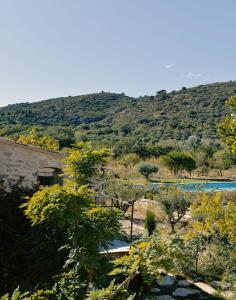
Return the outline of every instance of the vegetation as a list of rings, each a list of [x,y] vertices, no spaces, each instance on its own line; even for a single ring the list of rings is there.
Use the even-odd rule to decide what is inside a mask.
[[[139,168],[139,172],[145,177],[147,181],[149,180],[149,176],[153,173],[157,173],[158,172],[158,168],[157,166],[153,164],[143,163],[144,164],[140,164]]]
[[[63,185],[40,187],[35,186],[33,190],[26,189],[20,181],[8,191],[2,189],[0,195],[0,254],[0,281],[2,300],[18,299],[33,300],[132,299],[139,297],[149,297],[152,289],[163,272],[184,275],[209,282],[220,281],[233,285],[236,280],[236,203],[235,194],[209,193],[184,193],[174,186],[166,187],[156,190],[133,184],[126,174],[138,172],[149,181],[151,174],[158,173],[159,178],[167,169],[176,177],[193,175],[195,168],[199,176],[215,169],[221,175],[235,164],[235,117],[232,113],[226,117],[219,129],[228,150],[218,141],[213,140],[216,136],[214,125],[221,116],[219,106],[236,88],[235,82],[208,85],[190,89],[185,88],[178,92],[158,91],[155,96],[147,96],[134,99],[121,94],[102,93],[84,96],[55,99],[37,103],[15,105],[0,109],[1,119],[1,135],[10,136],[22,143],[29,143],[46,149],[58,150],[66,146],[63,172],[64,180]],[[125,238],[120,225],[130,216],[130,209],[143,195],[153,197],[152,204],[155,209],[147,208],[144,225],[148,234],[134,241],[128,254],[114,261],[106,254],[100,252],[101,248],[107,250],[112,240]],[[126,176],[120,176],[115,170],[106,168],[108,163],[122,166]],[[235,97],[230,97],[227,103],[235,108]],[[164,216],[160,227],[160,218],[156,218],[156,210]],[[36,128],[30,130],[31,122],[36,123]],[[138,117],[130,122],[130,115]],[[183,223],[187,214],[190,221]],[[59,140],[55,139],[55,132],[58,132]],[[105,146],[112,146],[113,152]],[[136,221],[132,214],[131,221]],[[173,141],[162,141],[167,138]]]
[[[36,126],[44,134],[58,139],[61,147],[73,144],[75,138],[92,141],[97,145],[116,147],[115,153],[119,156],[129,153],[134,152],[140,156],[149,154],[139,146],[148,144],[155,145],[167,140],[186,141],[192,136],[198,135],[201,140],[208,139],[216,140],[217,136],[217,128],[219,123],[230,110],[224,104],[225,100],[236,92],[236,84],[233,80],[229,82],[210,84],[168,93],[159,92],[155,95],[135,98],[121,94],[107,93],[103,92],[95,94],[46,100],[34,103],[25,103],[8,106],[0,109],[0,123],[1,135],[17,139],[20,133],[25,134],[32,126]]]
[[[190,206],[191,202],[191,196],[184,193],[178,190],[177,188],[173,187],[173,188],[165,190],[157,196],[159,198],[157,198],[161,203],[167,215],[169,224],[170,224],[172,233],[175,233],[175,225],[179,223],[184,216],[186,215],[187,211]]]
[[[153,213],[154,212],[148,209],[146,212],[145,221],[145,227],[147,231],[149,236],[153,233],[156,228],[155,214]]]
[[[168,154],[164,156],[163,155],[162,161],[163,165],[165,165],[175,176],[179,176],[180,173],[184,170],[188,171],[190,174],[191,176],[191,172],[195,169],[196,169],[196,162],[189,154],[178,151],[173,151]]]
[[[25,215],[32,225],[32,230],[28,229],[30,233],[35,231],[35,237],[33,237],[27,234],[26,238],[31,240],[33,238],[32,243],[37,243],[39,234],[43,233],[43,237],[50,244],[54,244],[53,253],[54,257],[50,258],[50,252],[46,253],[48,263],[52,270],[44,277],[40,278],[41,286],[47,286],[53,289],[58,298],[65,299],[83,299],[89,283],[99,281],[101,277],[97,276],[100,270],[108,266],[107,262],[98,254],[99,250],[99,246],[107,247],[109,241],[115,238],[121,237],[119,220],[121,215],[118,210],[105,207],[99,207],[95,205],[95,193],[89,186],[93,179],[100,175],[101,163],[106,160],[109,151],[106,149],[95,149],[90,147],[90,144],[86,143],[84,145],[80,144],[75,148],[70,150],[66,160],[65,174],[68,174],[68,179],[65,181],[63,186],[55,185],[39,189],[24,203],[21,206],[24,210]],[[41,260],[45,257],[39,251],[35,251],[34,247],[31,246],[33,261],[37,261],[37,257],[40,253],[40,263],[35,267],[34,271],[39,272],[43,266]],[[23,287],[28,285],[33,288],[31,280],[27,281],[25,277]],[[11,288],[14,282],[11,277],[5,286]],[[29,263],[31,260],[26,259],[27,267],[33,268]],[[16,261],[16,268],[20,268],[21,261]],[[37,245],[36,249],[41,246],[45,250],[45,243]],[[58,265],[53,264],[56,257]],[[5,268],[6,264],[3,260],[3,271]],[[58,248],[58,257],[54,254]],[[24,255],[29,250],[24,249]],[[21,230],[20,240],[23,238]],[[1,250],[5,253],[6,247]],[[10,268],[6,270],[6,274],[9,272]],[[26,275],[30,277],[30,272]],[[48,267],[44,268],[48,271]],[[33,278],[34,285],[36,283]]]
[[[0,298],[2,300],[56,300],[56,298],[54,292],[50,290],[39,290],[31,293],[29,291],[21,293],[18,286],[18,288],[15,289],[11,296],[8,294],[6,294]]]
[[[187,240],[194,248],[195,255],[196,271],[212,278],[217,278],[224,281],[235,281],[236,277],[236,271],[235,267],[236,257],[235,249],[236,233],[236,205],[231,201],[224,203],[221,193],[216,193],[212,195],[203,194],[198,200],[193,203],[192,207],[193,218],[194,216],[193,222],[186,235]]]
[[[130,153],[125,155],[121,158],[121,161],[127,169],[128,166],[129,168],[135,165],[140,161],[140,157],[136,154],[134,153]]]
[[[110,202],[111,202],[111,206],[113,206],[125,213],[128,209],[134,202],[142,197],[144,193],[142,189],[131,184],[125,183],[119,180],[109,180],[102,184],[103,185],[102,189],[103,193],[102,196]]]
[[[29,134],[23,135],[25,134],[21,134],[16,142],[24,144],[28,144],[39,147],[44,148],[49,150],[53,150],[55,151],[59,150],[59,144],[57,140],[52,137],[43,135],[41,135],[37,132],[35,128],[32,128]]]
[[[232,97],[228,97],[230,98],[227,100],[227,105],[231,107],[233,109],[233,113],[227,115],[224,120],[221,124],[219,128],[221,134],[224,138],[225,144],[227,145],[229,152],[231,155],[235,155],[236,151],[236,114],[235,116],[236,108],[236,96]]]

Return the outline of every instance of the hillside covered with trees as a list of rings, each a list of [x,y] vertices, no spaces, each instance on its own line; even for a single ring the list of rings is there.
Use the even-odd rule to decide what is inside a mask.
[[[80,96],[53,99],[32,103],[22,103],[0,108],[0,132],[1,136],[9,136],[12,138],[17,139],[21,133],[25,132],[34,125],[48,135],[57,137],[60,141],[63,147],[74,140],[75,134],[79,134],[84,140],[88,139],[97,143],[105,144],[109,146],[124,139],[135,139],[135,141],[154,144],[166,140],[184,141],[193,135],[197,135],[203,139],[216,139],[218,124],[229,110],[224,101],[230,96],[236,94],[236,81],[230,81],[230,82],[202,85],[188,89],[184,87],[179,91],[173,91],[168,93],[164,90],[160,90],[154,95],[135,98],[127,96],[124,93],[120,94],[108,93],[104,92]]]

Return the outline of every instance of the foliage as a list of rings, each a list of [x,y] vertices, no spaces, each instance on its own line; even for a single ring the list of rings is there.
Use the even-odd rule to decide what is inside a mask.
[[[63,270],[57,277],[56,291],[62,299],[82,299],[84,293],[88,284],[96,279],[96,271],[104,267],[103,265],[104,261],[99,254],[99,246],[106,248],[111,240],[121,237],[119,220],[121,216],[119,210],[102,207],[96,207],[94,199],[94,191],[84,184],[91,184],[98,172],[98,165],[106,160],[109,153],[107,149],[95,149],[88,143],[81,143],[77,145],[77,149],[71,149],[66,160],[65,174],[69,175],[69,180],[65,180],[64,186],[55,185],[50,187],[45,187],[38,191],[21,206],[25,209],[25,214],[33,226],[44,226],[52,229],[57,232],[58,230],[62,232],[63,236],[63,242],[59,250],[67,252],[67,258],[64,263]]]
[[[138,169],[141,174],[147,179],[145,180],[149,180],[149,176],[153,173],[157,173],[158,171],[159,170],[157,165],[148,163],[144,163],[140,164]]]
[[[101,175],[101,169],[102,165],[106,162],[111,153],[108,148],[94,148],[91,143],[87,142],[78,142],[72,149],[68,149],[68,154],[64,161],[66,166],[64,170],[65,175],[67,179],[67,181],[74,182],[77,186],[82,185],[91,185],[96,177],[96,176]]]
[[[134,202],[139,199],[143,196],[144,192],[141,187],[137,187],[131,184],[117,180],[110,180],[108,181],[103,183],[102,189],[104,194],[104,197],[111,201],[111,205],[119,209],[125,213],[132,204]]]
[[[229,242],[234,243],[236,242],[236,208],[235,204],[231,201],[227,201],[226,205],[223,201],[221,193],[216,193],[212,195],[203,194],[201,198],[197,201],[195,201],[191,207],[193,216],[195,217],[195,221],[192,225],[193,232],[191,233],[194,235],[202,234],[208,237],[213,236],[220,238],[226,238]]]
[[[173,236],[172,237],[160,235],[157,231],[154,234],[142,241],[142,240],[139,241],[131,247],[129,255],[119,258],[115,262],[115,266],[114,270],[109,275],[123,274],[127,276],[132,276],[140,274],[144,283],[148,285],[152,284],[160,276],[160,272],[164,271],[169,272],[176,272],[184,261],[188,260],[183,249],[185,248],[184,242],[181,238]]]
[[[20,181],[15,184],[10,186],[10,190],[5,191],[2,186],[0,189],[0,268],[0,279],[1,293],[13,290],[17,285],[21,286],[23,290],[35,286],[35,282],[47,283],[51,283],[51,278],[58,270],[63,262],[64,256],[64,252],[56,252],[61,242],[61,237],[60,233],[45,227],[34,228],[30,226],[30,222],[26,219],[22,211],[19,207],[25,200],[26,196],[32,196],[35,191],[36,187],[32,188],[25,188]]]
[[[229,106],[232,108],[234,113],[230,114],[227,115],[224,120],[220,125],[219,128],[220,133],[224,140],[224,141],[228,148],[229,153],[234,155],[235,153],[236,155],[236,113],[235,115],[236,109],[236,96],[232,96],[231,98],[230,96],[226,103]]]
[[[190,195],[180,191],[177,188],[173,187],[173,188],[165,190],[157,196],[157,198],[161,203],[167,215],[169,223],[171,227],[171,232],[174,233],[175,231],[175,225],[180,222],[183,217],[185,216],[188,209],[190,207],[191,201]]]
[[[140,157],[136,154],[134,153],[130,153],[125,155],[121,158],[121,161],[125,167],[129,167],[133,166],[139,162],[140,161]]]
[[[25,209],[24,212],[28,219],[31,221],[32,225],[37,225],[45,223],[51,224],[55,224],[62,228],[67,225],[74,224],[81,214],[83,207],[88,206],[91,201],[92,203],[92,191],[85,186],[81,186],[75,190],[65,187],[57,185],[52,185],[54,186],[44,187],[38,191],[25,203],[20,206]]]
[[[56,298],[54,292],[50,290],[38,290],[34,292],[25,292],[21,293],[19,287],[15,289],[11,296],[8,294],[6,294],[0,298],[0,300],[56,300]]]
[[[123,124],[120,129],[123,134],[126,135],[130,134],[132,131],[132,126],[131,128],[130,124],[126,123],[128,124]]]
[[[201,144],[201,138],[197,135],[192,135],[191,137],[190,135],[186,142],[187,149],[191,151],[194,150],[196,150]]]
[[[149,236],[153,233],[156,227],[155,215],[149,208],[146,212],[145,221],[145,227],[147,231]]]
[[[223,174],[222,170],[226,170],[230,168],[232,164],[232,161],[227,153],[223,150],[222,150],[214,153],[212,160],[213,167],[219,170],[219,175],[222,176]]]
[[[214,194],[203,194],[200,198],[195,201],[191,207],[193,216],[194,218],[190,228],[187,231],[186,236],[186,242],[189,247],[189,255],[194,258],[196,267],[196,272],[211,280],[235,281],[236,277],[235,275],[236,255],[235,249],[236,233],[236,206],[229,199],[226,204],[222,199],[222,196],[219,192]],[[193,268],[189,265],[189,271]]]
[[[115,145],[121,154],[132,152],[130,147],[126,153],[127,148],[122,139],[133,139],[134,143],[139,142],[144,144],[156,144],[166,140],[186,141],[190,136],[198,134],[201,139],[207,138],[214,139],[217,137],[217,128],[220,121],[226,113],[229,113],[229,108],[223,104],[227,98],[235,93],[236,84],[233,80],[229,82],[203,85],[174,92],[166,93],[159,93],[153,96],[147,96],[135,98],[126,96],[123,94],[107,93],[103,92],[87,95],[71,97],[72,96],[31,103],[24,103],[6,106],[0,109],[0,126],[5,132],[5,127],[10,127],[9,131],[2,134],[16,138],[18,134],[23,128],[25,133],[28,127],[37,126],[42,127],[46,135],[47,128],[50,128],[50,134],[59,127],[69,128],[75,133],[78,129],[82,135],[97,145],[104,145],[111,147]],[[126,137],[120,129],[123,124],[128,124],[133,129]],[[57,137],[56,132],[53,138]]]
[[[186,156],[184,164],[185,165],[184,168],[188,173],[189,171],[190,177],[192,172],[192,171],[196,169],[197,168],[196,161],[190,156]]]
[[[89,300],[98,300],[102,299],[107,300],[130,300],[134,299],[131,295],[130,297],[128,293],[122,285],[116,285],[114,279],[109,286],[100,290],[95,290],[91,291],[86,299]]]
[[[55,151],[59,150],[59,144],[57,140],[50,136],[41,135],[37,132],[35,128],[32,128],[30,132],[27,135],[21,134],[16,142],[24,144],[29,144],[35,146],[36,146],[50,150],[54,150]]]
[[[80,278],[77,271],[73,269],[70,270],[62,273],[58,276],[55,278],[56,282],[53,287],[53,291],[54,291],[56,295],[58,300],[75,300],[73,299],[83,300],[84,298],[85,292],[87,285],[87,283]]]
[[[206,244],[206,241],[199,257],[198,266],[198,273],[202,276],[211,280],[214,279],[229,282],[234,282],[236,279],[236,252],[234,246],[228,245],[221,241],[217,241]]]
[[[192,170],[196,169],[196,162],[192,157],[192,156],[187,153],[182,152],[178,151],[173,151],[163,157],[162,160],[163,165],[167,167],[175,176],[177,176],[184,170],[190,172],[190,176]]]

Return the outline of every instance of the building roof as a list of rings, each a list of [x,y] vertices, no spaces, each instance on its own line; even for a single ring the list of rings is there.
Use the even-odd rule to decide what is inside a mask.
[[[26,144],[19,143],[9,140],[5,138],[0,137],[0,144],[12,145],[13,146],[28,150],[36,152],[38,152],[53,155],[58,157],[59,158],[63,158],[65,155],[56,151],[46,149],[30,145]]]

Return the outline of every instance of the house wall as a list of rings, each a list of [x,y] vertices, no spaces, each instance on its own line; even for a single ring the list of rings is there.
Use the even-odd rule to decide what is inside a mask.
[[[32,184],[37,184],[37,172],[39,168],[49,167],[62,169],[62,161],[63,155],[54,152],[41,149],[32,146],[19,144],[8,141],[0,141],[0,181],[4,180],[4,184],[8,185],[17,181],[23,177],[23,184],[26,186],[32,186]]]

